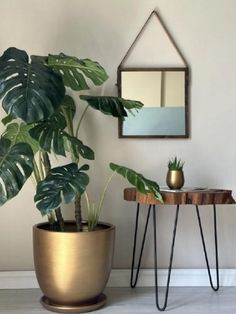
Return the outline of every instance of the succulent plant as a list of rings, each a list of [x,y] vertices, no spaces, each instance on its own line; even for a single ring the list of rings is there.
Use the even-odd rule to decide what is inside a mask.
[[[168,163],[168,169],[171,170],[183,170],[184,162],[179,159],[175,156],[175,157],[170,159]]]

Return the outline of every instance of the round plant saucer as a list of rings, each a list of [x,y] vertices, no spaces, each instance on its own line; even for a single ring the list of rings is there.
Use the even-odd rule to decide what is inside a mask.
[[[98,309],[102,307],[106,302],[107,298],[105,294],[101,294],[95,301],[71,306],[69,305],[62,305],[56,304],[52,302],[45,296],[43,296],[40,300],[41,304],[48,310],[59,313],[83,313],[93,311]]]

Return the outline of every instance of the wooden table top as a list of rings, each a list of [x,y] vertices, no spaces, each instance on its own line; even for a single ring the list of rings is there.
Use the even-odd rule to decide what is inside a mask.
[[[180,191],[174,190],[169,190],[165,189],[160,191],[163,198],[164,204],[168,205],[187,204],[199,205],[222,204],[235,204],[235,200],[233,199],[231,190],[217,189],[192,189],[178,190]],[[124,200],[129,201],[134,201],[138,203],[145,204],[162,204],[157,200],[155,199],[152,194],[145,194],[137,192],[135,188],[124,188]]]

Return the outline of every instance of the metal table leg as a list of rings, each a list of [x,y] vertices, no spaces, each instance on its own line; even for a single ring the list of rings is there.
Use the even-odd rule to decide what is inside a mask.
[[[165,310],[167,306],[169,289],[172,266],[172,265],[174,250],[175,241],[177,228],[178,219],[179,211],[179,205],[177,205],[175,218],[173,232],[172,240],[170,257],[168,271],[167,281],[163,306],[160,306],[158,295],[158,278],[157,267],[158,269],[157,262],[157,255],[156,226],[156,209],[154,204],[153,206],[153,217],[154,237],[154,256],[155,276],[155,289],[156,301],[156,305],[159,311],[163,311]]]
[[[175,242],[178,220],[179,210],[180,206],[177,204],[174,223],[171,248],[169,263],[166,288],[164,299],[163,306],[160,306],[159,298],[158,293],[158,276],[157,253],[157,243],[156,236],[157,238],[156,215],[156,209],[155,205],[149,205],[141,246],[135,277],[134,274],[136,251],[137,236],[139,225],[139,215],[140,205],[138,202],[137,207],[136,218],[134,240],[133,249],[133,253],[131,271],[131,277],[130,284],[133,289],[136,286],[139,274],[141,263],[144,246],[146,238],[147,230],[150,216],[151,208],[153,208],[153,218],[154,240],[154,252],[155,282],[155,286],[156,306],[159,311],[163,311],[167,308],[169,289],[170,281],[174,251]],[[210,269],[208,257],[205,242],[202,226],[200,214],[198,206],[196,204],[196,210],[201,237],[207,268],[210,284],[213,290],[216,291],[219,289],[219,268],[218,259],[217,228],[216,211],[216,207],[213,203],[214,227],[215,253],[216,265],[216,286],[213,285],[212,277]]]
[[[201,221],[201,220],[199,209],[197,204],[196,206],[196,211],[199,225],[202,242],[204,252],[207,268],[209,279],[211,287],[214,291],[218,291],[219,287],[219,270],[218,257],[217,230],[216,211],[216,206],[217,205],[213,204],[214,225],[214,232],[215,250],[216,270],[216,286],[213,285],[213,282],[209,264],[209,262],[206,247],[204,237]]]
[[[144,246],[146,238],[147,229],[150,215],[151,207],[153,205],[149,205],[145,226],[142,242],[141,246],[140,253],[137,266],[135,278],[134,277],[135,258],[136,256],[136,249],[137,235],[139,223],[139,215],[140,205],[138,202],[137,207],[136,217],[135,228],[134,239],[133,248],[133,252],[131,270],[131,274],[130,285],[133,289],[136,286],[138,279],[140,268],[142,257]]]

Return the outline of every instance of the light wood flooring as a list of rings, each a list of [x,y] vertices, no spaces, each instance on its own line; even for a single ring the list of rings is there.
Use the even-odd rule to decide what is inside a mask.
[[[174,287],[170,289],[168,308],[165,313],[172,314],[236,314],[236,287],[223,287],[217,292],[213,292],[209,287]],[[158,313],[158,312],[155,306],[154,293],[154,288],[137,288],[133,289],[127,288],[107,288],[105,292],[108,298],[106,306],[94,313],[98,314],[102,313],[107,314],[111,313],[114,314],[149,314]],[[41,295],[40,289],[32,289],[30,290],[0,290],[0,314],[43,314],[50,313],[41,306],[39,302]],[[160,299],[162,295],[160,292]]]

